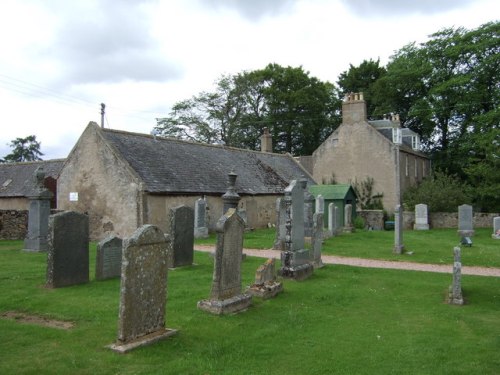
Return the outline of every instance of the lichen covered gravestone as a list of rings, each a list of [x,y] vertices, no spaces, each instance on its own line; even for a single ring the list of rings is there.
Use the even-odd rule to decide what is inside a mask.
[[[256,270],[255,281],[253,285],[251,285],[247,291],[254,296],[259,297],[263,299],[273,298],[278,294],[283,291],[283,284],[276,279],[275,259],[270,258]]]
[[[310,256],[311,254],[311,262],[314,268],[322,268],[324,265],[321,258],[322,245],[323,241],[323,213],[315,213],[313,216],[313,223],[314,221],[313,229],[312,246]]]
[[[245,224],[234,208],[229,208],[226,212],[219,220],[216,225],[217,239],[212,285],[210,299],[198,301],[198,308],[216,315],[239,312],[247,309],[251,303],[251,294],[242,293],[241,280],[241,267],[243,243],[243,237]]]
[[[118,277],[121,275],[122,256],[122,246],[123,242],[121,238],[114,236],[110,236],[99,242],[97,246],[95,276],[96,280],[103,280]]]
[[[404,250],[403,237],[403,214],[401,205],[397,205],[395,209],[394,216],[394,244],[393,253],[398,254],[402,254]]]
[[[464,302],[461,285],[461,266],[462,268],[461,259],[461,251],[460,247],[455,247],[454,250],[453,278],[452,284],[449,288],[448,299],[449,304],[459,305],[463,305]]]
[[[181,205],[171,209],[170,213],[171,243],[171,251],[169,254],[169,267],[175,268],[183,266],[192,265],[194,256],[194,213],[192,208],[185,205]]]
[[[87,283],[89,280],[89,220],[87,215],[75,212],[68,211],[49,216],[49,228],[48,245],[46,286],[50,288],[55,288]]]
[[[122,353],[138,347],[150,344],[176,333],[176,330],[165,328],[165,313],[166,307],[168,263],[167,256],[167,242],[163,233],[158,227],[151,225],[144,225],[136,230],[130,238],[124,240],[123,249],[121,277],[118,334],[117,342],[109,347],[113,350]]]

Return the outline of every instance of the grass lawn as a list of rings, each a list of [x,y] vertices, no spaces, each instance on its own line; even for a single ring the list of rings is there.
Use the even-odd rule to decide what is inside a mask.
[[[285,280],[285,292],[272,300],[262,301],[254,298],[254,305],[247,311],[237,315],[217,317],[196,309],[196,302],[209,296],[213,265],[213,259],[206,253],[195,253],[196,266],[180,268],[168,273],[167,327],[180,329],[177,335],[148,347],[141,348],[123,356],[104,348],[116,339],[119,296],[119,279],[98,282],[94,280],[95,246],[91,250],[91,282],[84,285],[49,290],[44,288],[46,264],[46,254],[19,252],[23,241],[0,241],[0,315],[10,310],[74,322],[75,328],[64,330],[0,319],[0,374],[430,374],[500,374],[500,326],[498,322],[500,307],[500,278],[463,276],[462,283],[467,305],[459,307],[443,303],[451,275],[330,265],[316,271],[310,279],[300,282]],[[262,259],[248,257],[243,263],[243,285],[250,284]]]
[[[401,255],[396,255],[392,253],[394,242],[394,231],[374,231],[358,230],[353,233],[344,233],[326,240],[322,249],[323,254],[365,258],[437,264],[453,264],[453,247],[459,245],[460,239],[455,229],[435,229],[427,231],[417,231],[409,230],[403,232],[403,242],[405,246],[405,253]],[[500,240],[495,240],[491,238],[492,229],[488,228],[477,228],[474,238],[472,236],[473,245],[469,247],[462,246],[462,265],[469,266],[500,267]],[[244,246],[248,248],[263,249],[272,248],[275,237],[275,229],[259,229],[245,234]],[[196,243],[215,244],[215,236],[213,235],[209,239],[197,240]]]

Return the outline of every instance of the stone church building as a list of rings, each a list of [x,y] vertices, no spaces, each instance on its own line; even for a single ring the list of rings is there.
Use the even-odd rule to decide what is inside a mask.
[[[416,184],[430,174],[430,159],[420,151],[419,136],[408,128],[401,128],[399,116],[395,115],[388,119],[373,121],[367,120],[366,103],[363,98],[363,93],[348,95],[344,100],[342,107],[342,123],[314,152],[308,161],[310,172],[317,183],[329,183],[333,179],[338,183],[349,184],[364,181],[368,178],[374,178],[374,193],[383,193],[383,207],[389,212],[393,212],[395,207],[401,199],[401,195],[407,188]]]

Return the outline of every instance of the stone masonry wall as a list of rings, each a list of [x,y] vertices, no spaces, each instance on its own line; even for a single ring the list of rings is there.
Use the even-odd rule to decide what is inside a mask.
[[[28,210],[0,210],[0,239],[7,240],[18,240],[26,238],[28,223]]]

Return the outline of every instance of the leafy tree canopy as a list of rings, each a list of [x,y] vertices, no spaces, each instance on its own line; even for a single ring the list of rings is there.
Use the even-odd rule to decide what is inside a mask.
[[[39,157],[44,154],[40,151],[40,142],[37,141],[35,135],[30,135],[24,138],[17,138],[8,145],[13,149],[11,153],[7,155],[3,158],[3,162],[21,162],[43,160]]]

